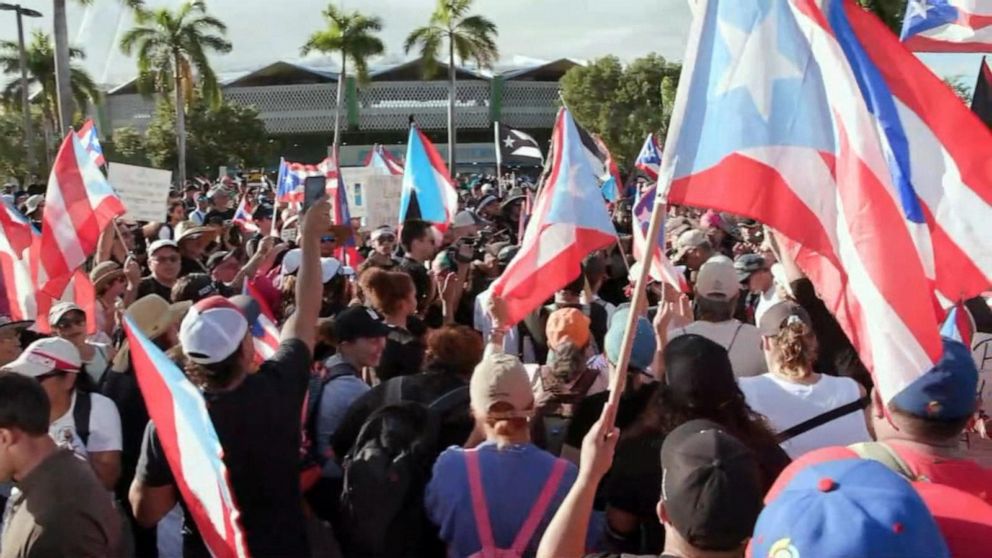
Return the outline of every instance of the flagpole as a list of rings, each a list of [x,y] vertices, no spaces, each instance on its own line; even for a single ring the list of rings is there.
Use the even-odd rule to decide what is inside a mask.
[[[501,193],[502,189],[501,187],[502,179],[502,165],[499,132],[500,130],[500,125],[499,121],[495,121],[494,124],[496,165],[497,185],[497,191]]]
[[[621,396],[625,388],[626,379],[637,322],[644,308],[642,308],[650,271],[650,256],[657,246],[659,234],[665,214],[663,210],[663,196],[656,195],[648,230],[645,262],[640,268],[636,279],[635,286],[631,301],[631,310],[628,315],[619,357],[610,380],[610,388],[608,405],[618,405]],[[666,188],[670,182],[670,175],[666,180]]]

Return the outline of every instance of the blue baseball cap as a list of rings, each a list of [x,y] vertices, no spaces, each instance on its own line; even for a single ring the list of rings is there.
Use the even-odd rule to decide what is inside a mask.
[[[950,553],[936,522],[921,498],[907,480],[875,460],[845,459],[811,465],[797,474],[777,497],[766,506],[757,520],[748,555],[754,558],[805,557],[901,557],[916,556],[932,558],[948,557]]]
[[[927,372],[918,378],[892,398],[890,402],[899,409],[922,419],[947,421],[961,419],[972,415],[976,408],[978,388],[978,371],[970,350],[966,345],[948,338],[942,338],[943,353],[939,361]]]
[[[651,366],[657,349],[657,342],[654,330],[650,322],[645,317],[639,317],[636,324],[636,331],[631,350],[629,366],[640,371],[645,371]],[[618,362],[630,308],[626,307],[617,310],[611,319],[609,328],[604,341],[604,349],[608,361],[614,365]]]

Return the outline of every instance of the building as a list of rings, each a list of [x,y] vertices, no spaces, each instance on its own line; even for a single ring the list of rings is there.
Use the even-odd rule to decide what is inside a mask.
[[[456,118],[459,144],[458,170],[471,170],[476,165],[493,166],[495,159],[492,137],[495,121],[526,130],[542,141],[549,139],[560,97],[559,79],[579,62],[567,58],[553,61],[525,61],[490,72],[456,67],[458,85]],[[444,153],[446,149],[448,86],[448,65],[438,62],[434,79],[424,80],[425,64],[421,58],[404,63],[371,69],[369,83],[361,84],[352,76],[346,78],[342,111],[342,164],[357,165],[373,143],[399,147],[406,143],[408,126],[412,117]],[[292,160],[311,161],[321,158],[332,140],[339,75],[330,69],[302,65],[285,61],[276,61],[225,80],[222,84],[223,96],[235,102],[256,107],[272,141],[281,143],[281,153]],[[138,94],[136,84],[133,80],[109,90],[99,113],[102,129],[108,131],[129,126],[141,131],[146,129],[154,113],[155,99]]]

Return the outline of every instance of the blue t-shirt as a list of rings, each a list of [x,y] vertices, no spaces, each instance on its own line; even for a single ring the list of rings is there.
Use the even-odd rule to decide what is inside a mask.
[[[509,549],[551,473],[556,457],[530,443],[500,447],[493,442],[486,442],[478,447],[480,473],[492,527],[494,541],[499,548]],[[426,488],[425,505],[429,519],[440,528],[440,537],[448,546],[450,557],[465,557],[482,550],[474,518],[464,448],[452,447],[443,452],[435,463],[432,479]],[[533,556],[548,524],[576,479],[578,469],[572,464],[568,464],[557,490],[539,526],[527,547],[526,556]],[[587,544],[591,549],[602,531],[601,517],[597,516],[591,522]]]

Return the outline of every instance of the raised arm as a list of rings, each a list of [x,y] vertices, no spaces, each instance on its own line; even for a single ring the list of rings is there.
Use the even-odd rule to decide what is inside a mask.
[[[282,340],[295,338],[301,340],[313,351],[315,343],[316,325],[321,304],[322,289],[320,255],[320,238],[331,229],[330,204],[326,196],[307,210],[303,218],[300,243],[302,256],[295,293],[295,311],[286,322],[282,332]]]

